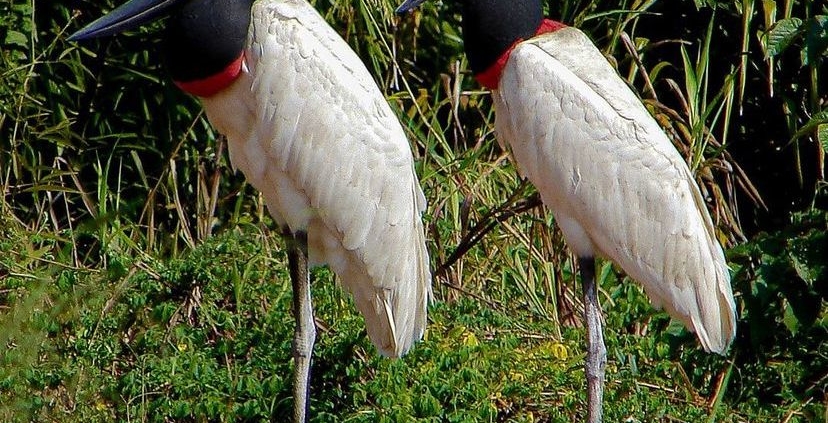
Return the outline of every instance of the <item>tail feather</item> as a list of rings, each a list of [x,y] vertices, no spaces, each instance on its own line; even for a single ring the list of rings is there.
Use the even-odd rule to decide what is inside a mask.
[[[387,269],[375,269],[384,274],[378,278],[369,275],[369,267],[357,256],[357,252],[331,246],[323,252],[327,262],[339,277],[344,288],[351,292],[357,306],[364,318],[366,329],[371,340],[381,354],[388,357],[399,357],[408,352],[414,343],[422,339],[427,321],[427,307],[432,298],[429,259],[421,223],[418,219],[413,231],[416,235],[414,240],[407,240],[413,245],[409,253],[394,262],[395,272]],[[317,241],[316,248],[325,244]],[[395,268],[402,263],[401,268]],[[332,237],[327,241],[333,241]]]
[[[699,301],[699,314],[692,317],[692,327],[695,331],[700,342],[706,351],[724,355],[735,337],[736,324],[735,305],[729,282],[729,277],[718,273],[716,280],[717,289],[704,300]]]

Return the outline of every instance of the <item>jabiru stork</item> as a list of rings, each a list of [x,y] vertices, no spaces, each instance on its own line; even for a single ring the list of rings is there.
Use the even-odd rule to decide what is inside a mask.
[[[634,279],[642,283],[654,306],[662,308],[696,334],[704,350],[724,354],[735,336],[736,317],[728,267],[711,218],[692,172],[653,117],[585,34],[559,22],[544,19],[541,0],[461,0],[464,49],[476,79],[491,90],[495,111],[495,128],[499,142],[509,148],[521,173],[535,184],[545,205],[550,209],[570,249],[576,254],[584,290],[584,318],[587,330],[587,421],[596,423],[602,420],[602,402],[606,357],[595,278],[595,256],[611,259]],[[399,14],[411,10],[425,0],[406,0],[398,9]]]
[[[401,125],[360,58],[305,0],[131,0],[70,37],[72,41],[112,35],[168,15],[161,48],[172,78],[179,87],[199,97],[213,128],[226,136],[231,163],[262,193],[270,213],[287,238],[294,310],[297,320],[293,346],[294,364],[294,422],[305,422],[308,414],[309,376],[315,333],[308,266],[327,263],[352,295],[364,318],[369,337],[384,356],[399,357],[423,336],[431,290],[431,278],[421,216],[427,204],[416,177],[409,143]]]

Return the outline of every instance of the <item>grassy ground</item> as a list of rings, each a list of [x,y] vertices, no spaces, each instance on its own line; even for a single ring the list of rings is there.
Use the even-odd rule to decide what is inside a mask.
[[[4,278],[2,340],[7,347],[0,372],[3,421],[255,421],[289,415],[292,327],[289,286],[279,241],[266,231],[250,225],[215,236],[174,260],[111,254],[107,268],[77,269],[29,255],[40,264],[25,272],[13,263],[3,263],[10,273]],[[408,421],[412,417],[426,421],[572,421],[584,419],[583,330],[555,325],[550,319],[534,311],[516,287],[493,287],[483,299],[459,294],[457,301],[440,301],[432,307],[426,339],[402,360],[392,361],[378,357],[349,298],[340,291],[327,270],[315,272],[314,295],[319,336],[312,385],[312,421]],[[670,324],[667,317],[650,309],[641,291],[629,283],[618,284],[611,275],[605,284],[609,355],[606,421],[824,421],[825,406],[801,397],[795,378],[808,367],[779,348],[774,362],[733,365],[744,351],[737,346],[728,358],[701,354],[692,335]],[[26,245],[21,232],[7,231],[2,241],[3,255],[20,258],[10,246]],[[765,403],[762,384],[780,390],[774,401]],[[816,352],[825,366],[825,342]],[[776,382],[756,380],[776,374]],[[768,369],[750,368],[763,363]]]
[[[0,421],[279,421],[290,409],[290,346],[293,324],[282,246],[258,196],[230,166],[222,138],[211,131],[198,106],[167,81],[151,46],[157,36],[150,32],[79,47],[65,42],[66,33],[100,14],[100,5],[14,0],[0,4],[0,37],[5,41],[0,70],[0,343]],[[710,202],[733,272],[740,321],[736,343],[725,358],[702,353],[693,336],[650,307],[642,291],[607,263],[599,270],[609,355],[606,421],[828,422],[828,194],[824,180],[824,152],[828,147],[823,34],[828,10],[814,2],[697,2],[553,2],[548,14],[584,28],[637,90],[692,166]],[[429,208],[426,217],[436,285],[426,338],[401,361],[382,360],[367,340],[362,322],[328,270],[317,270],[314,288],[319,336],[311,391],[313,421],[579,421],[584,419],[583,332],[580,327],[580,293],[570,258],[550,215],[538,207],[533,188],[521,183],[508,157],[493,140],[490,98],[469,77],[459,44],[456,6],[449,2],[427,4],[421,14],[403,19],[393,18],[391,1],[318,1],[317,7],[363,57],[408,129]]]

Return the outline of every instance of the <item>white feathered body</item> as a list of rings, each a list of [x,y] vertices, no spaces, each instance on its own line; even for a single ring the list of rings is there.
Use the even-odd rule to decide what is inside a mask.
[[[254,3],[242,75],[227,89],[202,101],[211,124],[228,138],[230,160],[263,195],[273,219],[293,232],[307,232],[310,264],[328,264],[352,294],[365,319],[368,334],[381,353],[388,356],[402,356],[423,334],[426,321],[426,306],[431,294],[429,264],[421,218],[426,202],[415,175],[409,144],[402,128],[373,79],[357,55],[305,0],[260,0]]]
[[[696,333],[705,350],[723,353],[735,335],[735,307],[728,270],[722,249],[716,239],[711,218],[689,168],[651,115],[588,38],[576,28],[565,28],[519,43],[512,52],[493,95],[496,109],[496,129],[501,140],[509,146],[522,173],[536,185],[546,206],[551,210],[569,245],[579,257],[600,255],[610,259],[641,283],[656,307],[662,307]]]

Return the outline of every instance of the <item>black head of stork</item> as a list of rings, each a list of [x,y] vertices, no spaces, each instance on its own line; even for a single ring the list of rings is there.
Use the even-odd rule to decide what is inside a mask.
[[[76,41],[111,36],[166,17],[170,18],[166,24],[161,46],[162,55],[172,78],[180,86],[193,94],[205,96],[203,90],[212,91],[210,87],[189,88],[189,84],[219,75],[236,72],[241,65],[240,59],[246,43],[251,16],[252,0],[130,0],[69,37],[69,41]]]
[[[503,52],[507,51],[516,41],[531,38],[536,32],[543,19],[542,5],[540,0],[515,1],[489,0],[462,0],[462,27],[465,52],[472,70],[476,74],[484,71],[499,59]],[[397,13],[405,13],[417,7],[427,0],[407,0],[396,9]]]

